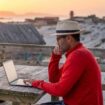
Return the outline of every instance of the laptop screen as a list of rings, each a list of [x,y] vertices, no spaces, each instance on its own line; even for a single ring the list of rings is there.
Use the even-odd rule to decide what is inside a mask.
[[[11,82],[17,79],[17,75],[16,70],[14,64],[12,60],[8,60],[10,61],[3,62],[3,64],[7,77],[9,82]]]

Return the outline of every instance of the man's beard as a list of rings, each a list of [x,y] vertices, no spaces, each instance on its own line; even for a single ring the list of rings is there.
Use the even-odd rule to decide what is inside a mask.
[[[63,54],[65,54],[70,48],[70,46],[63,44],[65,45],[60,46],[61,52]]]

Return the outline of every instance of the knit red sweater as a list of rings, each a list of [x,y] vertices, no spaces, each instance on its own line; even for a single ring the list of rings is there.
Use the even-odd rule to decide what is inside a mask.
[[[52,53],[51,59],[49,65],[49,82],[40,81],[36,86],[36,82],[35,81],[31,84],[35,87],[37,87],[55,96],[59,96],[63,97],[65,105],[103,105],[102,91],[101,82],[101,74],[100,69],[92,53],[87,49],[80,43],[76,46],[76,47],[66,53],[66,61],[63,66],[59,69],[59,61],[61,57],[60,55],[56,55]]]

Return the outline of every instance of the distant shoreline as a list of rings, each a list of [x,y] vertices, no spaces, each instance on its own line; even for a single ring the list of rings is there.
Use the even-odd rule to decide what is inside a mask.
[[[0,17],[0,20],[8,19],[12,19],[10,18]]]
[[[34,17],[33,16],[30,16],[30,17],[0,17],[0,22],[24,22],[25,21],[25,19],[34,19],[34,18],[37,18],[35,16]],[[67,17],[59,17],[60,18],[60,20],[67,19]],[[39,16],[39,17],[41,17]],[[38,16],[37,16],[38,17]]]

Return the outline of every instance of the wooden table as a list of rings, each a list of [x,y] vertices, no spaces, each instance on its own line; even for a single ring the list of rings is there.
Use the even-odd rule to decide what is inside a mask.
[[[46,93],[43,91],[35,88],[29,87],[13,86],[11,86],[9,85],[6,77],[5,72],[3,68],[4,67],[0,67],[0,100],[5,100],[5,101],[7,100],[12,101],[13,105],[32,105],[30,104],[35,103]],[[47,80],[47,67],[41,66],[30,66],[20,65],[16,65],[16,70],[19,77],[31,79],[42,79]]]

